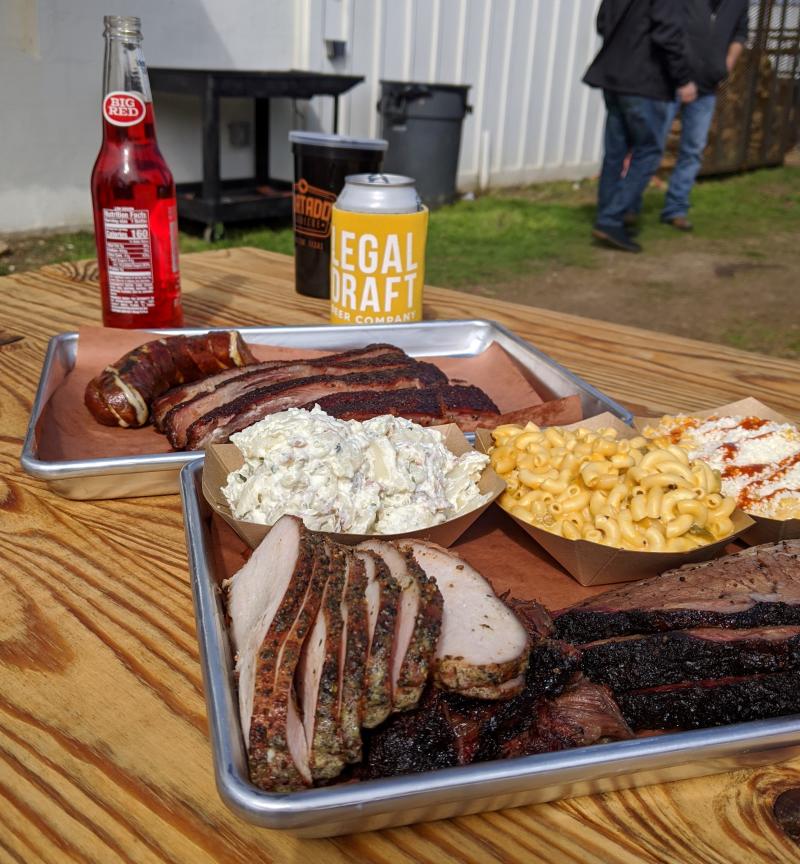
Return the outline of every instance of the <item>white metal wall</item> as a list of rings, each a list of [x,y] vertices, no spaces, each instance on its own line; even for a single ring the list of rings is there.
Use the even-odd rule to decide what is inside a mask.
[[[145,54],[150,65],[253,69],[307,69],[362,74],[367,79],[342,98],[340,132],[377,136],[380,130],[377,108],[381,78],[471,85],[469,102],[475,107],[464,123],[458,185],[464,190],[476,187],[482,164],[488,168],[489,185],[507,185],[547,178],[571,178],[593,173],[599,160],[602,117],[599,97],[579,82],[596,47],[594,21],[598,0],[125,0],[124,9],[110,9],[107,0],[0,0],[0,233],[91,224],[89,176],[100,138],[99,104],[103,46],[102,15],[112,10],[142,16]],[[200,180],[200,104],[195,98],[157,94],[156,111],[160,144],[177,181]],[[293,171],[287,137],[290,128],[332,128],[332,99],[322,97],[309,102],[272,101],[271,162],[273,176],[290,180]],[[252,121],[252,105],[246,100],[225,100],[222,107],[222,176],[245,176],[253,171],[253,150],[234,148],[227,130],[230,121]],[[331,63],[326,54],[325,37],[345,40],[346,56]]]
[[[305,37],[295,41],[295,65],[304,68],[365,75],[367,80],[342,99],[340,132],[357,135],[380,135],[380,120],[375,108],[380,95],[380,78],[471,85],[469,101],[474,110],[464,121],[458,183],[464,190],[477,186],[482,162],[489,164],[489,186],[504,186],[551,178],[575,178],[595,171],[600,159],[603,114],[599,95],[581,83],[583,73],[600,45],[593,26],[600,0],[296,0],[296,30]],[[324,36],[338,31],[347,38],[347,54],[340,60],[327,60]],[[330,107],[320,104],[317,116],[307,118],[308,125],[331,129]]]

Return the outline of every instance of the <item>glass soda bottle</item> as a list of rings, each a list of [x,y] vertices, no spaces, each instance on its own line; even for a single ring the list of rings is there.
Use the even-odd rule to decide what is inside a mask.
[[[134,17],[106,16],[102,114],[103,118],[103,141],[93,169],[91,183],[104,326],[127,328],[154,328],[183,326],[178,259],[177,202],[173,177],[157,145],[151,91],[141,44],[140,20]]]

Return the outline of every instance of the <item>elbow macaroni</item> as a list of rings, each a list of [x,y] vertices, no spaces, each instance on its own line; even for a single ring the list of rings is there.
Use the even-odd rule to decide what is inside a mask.
[[[687,551],[716,541],[733,533],[731,517],[736,501],[721,494],[719,476],[701,462],[690,460],[686,450],[676,445],[658,446],[641,436],[618,440],[614,429],[574,430],[552,427],[541,429],[531,422],[524,427],[508,424],[492,431],[494,445],[489,452],[493,469],[508,483],[499,504],[519,520],[569,539],[584,539],[623,549],[642,551]]]

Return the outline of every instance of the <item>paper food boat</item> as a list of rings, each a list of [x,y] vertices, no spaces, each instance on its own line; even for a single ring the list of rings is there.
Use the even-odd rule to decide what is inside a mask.
[[[214,512],[227,522],[251,548],[255,548],[270,530],[270,526],[245,521],[234,517],[222,492],[229,474],[242,466],[244,460],[237,446],[229,444],[213,444],[206,449],[202,481],[203,494]],[[505,489],[505,483],[490,466],[486,466],[478,483],[481,493],[491,496],[477,507],[445,522],[426,528],[402,533],[388,534],[352,534],[328,532],[332,540],[347,545],[352,545],[369,538],[394,539],[414,538],[428,540],[444,547],[450,547]],[[456,424],[432,427],[443,433],[445,446],[458,457],[472,448]]]
[[[755,524],[743,534],[741,539],[751,545],[755,545],[783,540],[800,538],[800,518],[782,520],[770,518],[754,514],[747,514]],[[725,416],[751,416],[797,426],[793,421],[754,398],[750,397],[718,407],[712,410],[679,412],[688,416],[705,419],[714,415]],[[658,426],[661,417],[635,417],[634,422],[635,428],[640,431],[646,426]]]
[[[512,519],[566,569],[576,581],[585,586],[633,581],[656,575],[684,564],[695,563],[721,556],[726,553],[726,546],[754,524],[751,518],[737,509],[731,516],[734,527],[733,533],[715,542],[688,552],[647,552],[619,549],[585,540],[570,540],[522,521],[501,508]],[[616,430],[620,439],[635,437],[639,433],[608,412],[561,428],[573,430],[584,428],[592,430],[611,427]],[[480,428],[476,434],[476,448],[487,454],[493,445],[491,431]]]

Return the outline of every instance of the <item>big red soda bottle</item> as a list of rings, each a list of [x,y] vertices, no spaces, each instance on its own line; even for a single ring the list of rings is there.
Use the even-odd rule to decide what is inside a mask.
[[[140,19],[133,17],[105,16],[105,49],[102,110],[103,120],[103,142],[93,169],[91,184],[104,326],[129,328],[175,327],[183,325],[178,260],[176,192],[173,177],[157,145],[151,92],[141,45]]]

